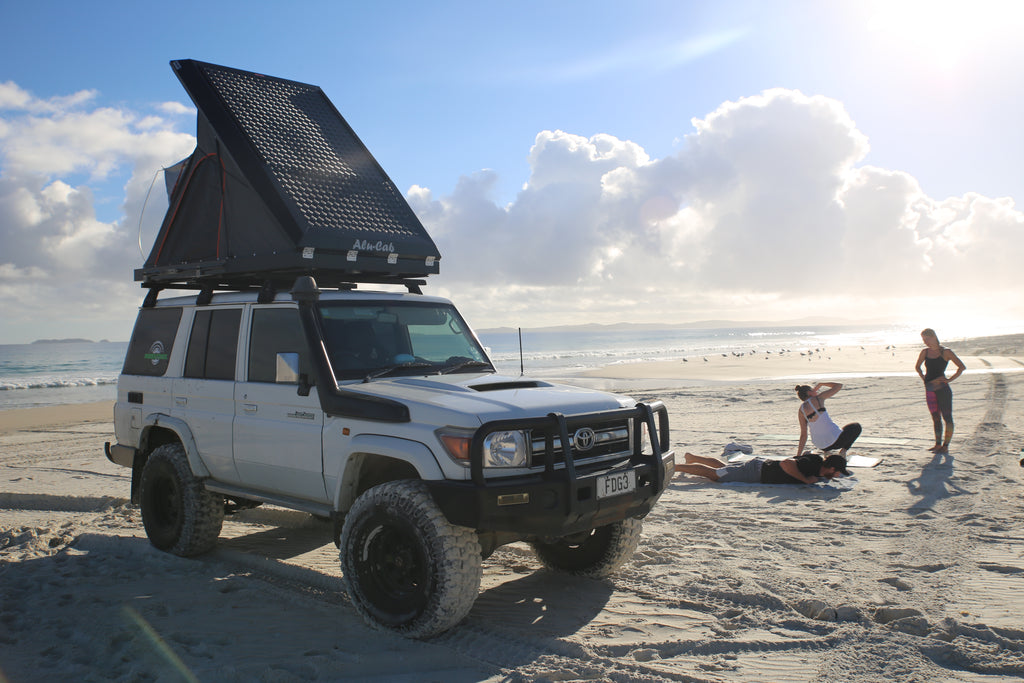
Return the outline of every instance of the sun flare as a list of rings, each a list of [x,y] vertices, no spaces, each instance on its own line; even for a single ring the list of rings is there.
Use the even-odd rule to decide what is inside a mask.
[[[908,57],[942,70],[955,69],[996,34],[1020,26],[1024,17],[1024,4],[1013,0],[981,0],[969,3],[961,0],[873,0],[862,6],[866,14],[866,25],[886,44]]]

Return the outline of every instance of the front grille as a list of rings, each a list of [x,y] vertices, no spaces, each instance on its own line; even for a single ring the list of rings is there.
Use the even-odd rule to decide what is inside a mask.
[[[594,446],[589,450],[581,451],[577,448],[572,448],[574,462],[578,462],[617,454],[628,455],[632,453],[629,421],[622,420],[611,423],[590,425],[594,432]],[[564,462],[563,445],[559,434],[555,430],[533,429],[531,433],[531,467],[544,466],[549,440],[552,448],[553,461],[556,465]],[[574,432],[570,431],[569,436],[570,441],[574,438]]]

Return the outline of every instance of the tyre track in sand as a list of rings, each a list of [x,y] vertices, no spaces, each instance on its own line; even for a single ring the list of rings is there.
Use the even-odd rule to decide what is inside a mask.
[[[1013,440],[1004,423],[1007,406],[1022,379],[994,372],[969,384],[971,394],[983,385],[983,403],[961,419],[963,434],[952,458],[935,457],[905,481],[908,504],[903,518],[892,519],[891,511],[858,507],[855,495],[816,520],[825,543],[808,544],[807,534],[788,537],[784,528],[758,534],[763,520],[697,504],[690,516],[699,534],[696,565],[669,530],[660,529],[646,538],[632,567],[615,579],[616,590],[633,594],[664,622],[671,612],[695,612],[711,622],[712,634],[695,630],[650,629],[650,640],[604,650],[620,656],[651,651],[656,656],[721,668],[730,680],[744,680],[743,663],[758,652],[790,650],[820,661],[818,674],[837,680],[854,675],[886,672],[892,661],[902,661],[909,655],[921,661],[920,668],[946,680],[972,680],[971,675],[1021,676],[1024,672],[1024,633],[1019,626],[1019,615],[993,614],[1001,596],[1021,589],[1024,578],[1024,544],[1009,520],[1023,518],[1016,461],[992,451],[994,445]],[[805,586],[771,567],[774,562],[826,573],[838,566],[837,574],[877,576],[880,587],[873,595],[847,589],[843,578],[836,579],[832,590],[806,597]],[[716,576],[714,557],[733,554],[729,547],[759,536],[763,554],[735,572],[727,562]],[[873,537],[878,550],[863,558],[842,551],[842,532]],[[914,463],[909,458],[892,469],[898,476]],[[694,574],[684,583],[680,574]],[[673,523],[686,525],[676,514]],[[894,679],[907,674],[893,671]]]

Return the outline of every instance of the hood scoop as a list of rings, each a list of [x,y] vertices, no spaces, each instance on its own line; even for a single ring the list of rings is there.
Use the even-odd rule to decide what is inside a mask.
[[[507,381],[472,385],[467,387],[475,391],[483,392],[509,390],[528,389],[553,386],[551,384],[534,380],[519,380],[515,381]]]

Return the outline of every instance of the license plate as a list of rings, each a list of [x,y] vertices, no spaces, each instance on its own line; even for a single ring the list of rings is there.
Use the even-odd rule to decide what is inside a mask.
[[[636,487],[636,475],[634,470],[626,470],[626,471],[599,476],[596,480],[597,494],[598,499],[610,497],[628,493],[635,491]]]

